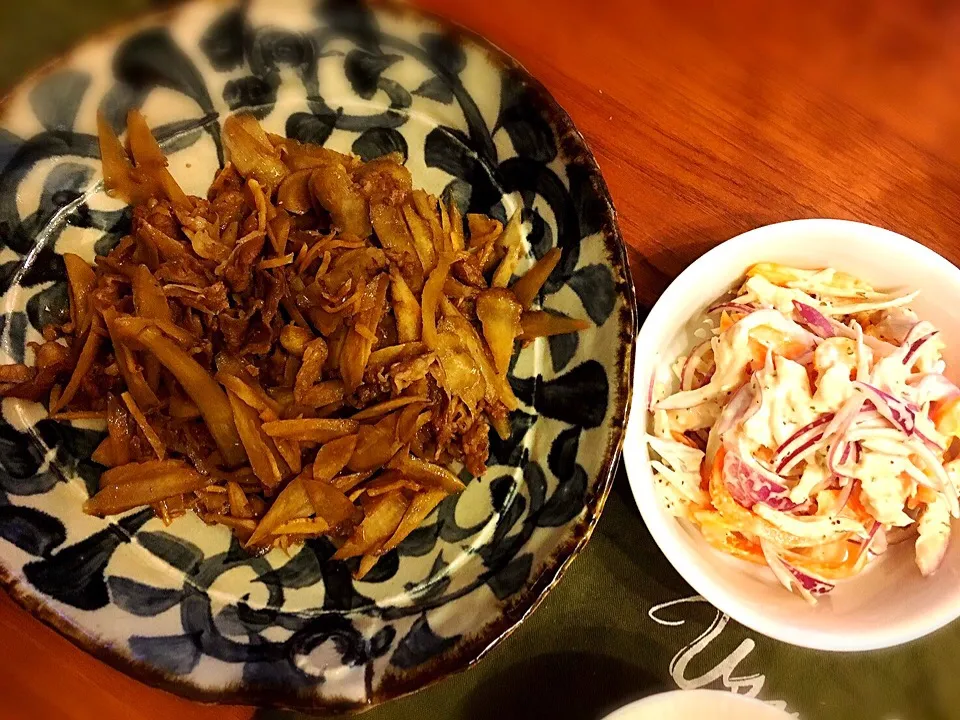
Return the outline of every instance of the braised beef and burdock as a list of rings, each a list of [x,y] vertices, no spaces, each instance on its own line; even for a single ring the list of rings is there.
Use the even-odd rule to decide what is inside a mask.
[[[519,405],[506,377],[516,343],[584,329],[588,323],[531,308],[561,254],[551,249],[518,280],[514,277],[525,251],[519,212],[505,224],[484,215],[461,213],[414,186],[399,155],[367,161],[265,132],[255,118],[243,114],[227,118],[222,136],[231,161],[215,176],[206,198],[186,196],[167,169],[167,161],[140,113],[129,114],[126,147],[102,117],[99,131],[106,189],[133,207],[132,233],[91,265],[77,255],[64,254],[69,284],[70,322],[43,328],[43,343],[32,343],[33,364],[0,366],[0,395],[44,402],[55,420],[103,420],[109,432],[92,457],[105,467],[98,492],[83,508],[102,517],[149,504],[166,523],[192,510],[206,522],[228,526],[249,549],[283,548],[309,537],[330,536],[338,546],[336,558],[362,557],[356,574],[359,578],[417,527],[444,498],[465,489],[456,471],[461,466],[476,477],[487,468],[490,429],[509,437],[509,413]]]

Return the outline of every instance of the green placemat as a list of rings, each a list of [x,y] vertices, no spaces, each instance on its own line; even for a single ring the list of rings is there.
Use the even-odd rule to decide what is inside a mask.
[[[411,696],[370,711],[363,720],[414,718],[525,720],[592,720],[626,702],[663,690],[706,687],[756,695],[811,720],[934,720],[960,716],[960,684],[955,681],[955,648],[960,647],[960,623],[902,648],[865,654],[840,655],[801,650],[767,639],[740,626],[698,598],[662,556],[643,525],[621,469],[600,525],[585,551],[534,615],[476,667]],[[106,25],[171,3],[146,0],[0,0],[0,88],[10,88],[22,75]],[[260,711],[257,720],[294,720],[296,713]]]
[[[158,9],[171,3],[148,0],[0,0],[0,92],[6,92],[23,76],[83,39],[87,35],[94,33],[108,26],[152,9]]]
[[[590,543],[539,609],[512,635],[475,667],[414,695],[364,713],[364,720],[416,718],[523,720],[594,720],[616,707],[649,694],[679,687],[723,689],[758,696],[808,720],[935,720],[957,716],[960,688],[955,679],[955,649],[960,641],[960,625],[899,649],[860,654],[833,654],[794,648],[749,631],[700,599],[662,556],[643,524],[622,468],[600,523]],[[294,720],[298,714],[262,710],[257,720]]]

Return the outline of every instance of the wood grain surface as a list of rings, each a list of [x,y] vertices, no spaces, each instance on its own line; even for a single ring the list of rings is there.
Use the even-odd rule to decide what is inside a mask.
[[[649,306],[678,272],[716,243],[759,225],[802,217],[839,217],[883,225],[921,241],[955,261],[960,261],[960,142],[960,5],[936,0],[874,2],[822,0],[775,2],[752,0],[705,3],[698,0],[418,0],[421,5],[479,32],[520,60],[570,113],[598,158],[618,210],[641,305]],[[83,653],[0,594],[0,694],[5,700],[0,716],[112,720],[157,718],[237,720],[252,717],[251,709],[203,707],[139,684]],[[19,9],[2,23],[3,46],[36,35],[36,24],[57,23],[58,12],[74,3],[45,0],[16,4]],[[146,0],[118,3],[117,20],[151,4]],[[73,37],[57,31],[42,53],[51,56]],[[36,44],[20,55],[6,51],[5,58],[42,59]]]
[[[960,8],[954,3],[925,0],[874,2],[816,0],[800,2],[665,0],[656,3],[627,0],[498,0],[460,3],[426,0],[422,4],[479,31],[517,58],[548,87],[578,125],[597,157],[618,209],[641,304],[650,305],[675,275],[713,245],[758,225],[810,216],[853,219],[885,226],[921,241],[955,261],[959,261],[960,121]]]

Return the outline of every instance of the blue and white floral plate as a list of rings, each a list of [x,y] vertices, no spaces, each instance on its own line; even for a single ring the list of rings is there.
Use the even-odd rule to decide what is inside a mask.
[[[421,687],[477,661],[531,612],[589,538],[609,491],[629,404],[635,316],[632,286],[613,208],[595,161],[565,112],[517,63],[476,37],[407,8],[376,4],[373,9],[344,0],[255,0],[240,4],[201,0],[94,39],[29,79],[0,105],[0,324],[5,360],[29,361],[39,328],[68,314],[63,253],[103,254],[128,231],[129,210],[102,192],[94,119],[99,109],[121,130],[129,108],[141,108],[171,156],[171,169],[188,192],[203,195],[223,157],[219,123],[234,110],[252,110],[271,131],[371,158],[390,151],[402,152],[418,186],[505,221],[521,203],[529,226],[529,262],[558,245],[563,259],[544,289],[543,306],[594,321],[595,329],[538,342],[522,351],[510,379],[524,406],[512,416],[513,434],[507,443],[493,437],[489,472],[443,503],[427,522],[358,583],[325,539],[255,559],[245,554],[225,528],[207,526],[191,515],[166,526],[147,509],[111,521],[83,515],[81,503],[96,487],[101,468],[88,459],[104,430],[92,423],[52,423],[37,405],[5,400],[0,425],[0,576],[16,600],[82,647],[147,682],[202,700],[286,706],[325,711],[357,710]]]

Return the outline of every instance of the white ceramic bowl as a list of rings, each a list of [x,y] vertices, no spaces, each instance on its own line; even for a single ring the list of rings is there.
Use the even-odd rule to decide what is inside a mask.
[[[702,720],[706,718],[710,720],[787,720],[791,716],[758,700],[726,691],[699,689],[697,690],[675,691],[654,695],[629,704],[608,715],[604,720]]]
[[[908,542],[892,548],[857,577],[842,583],[814,607],[784,590],[767,569],[727,557],[709,547],[695,529],[666,514],[656,495],[644,436],[649,416],[645,395],[655,368],[673,360],[692,345],[692,332],[705,309],[740,280],[751,263],[770,261],[808,268],[833,267],[853,274],[881,289],[921,289],[921,295],[911,306],[940,329],[946,344],[947,374],[956,382],[960,377],[960,270],[935,252],[897,233],[860,223],[819,219],[786,222],[755,229],[719,245],[692,264],[667,288],[643,324],[638,335],[634,380],[635,395],[623,452],[631,487],[645,523],[662,551],[689,584],[715,606],[755,631],[794,645],[833,651],[858,651],[894,646],[928,634],[960,616],[960,541],[951,542],[943,565],[934,576],[922,579],[913,561],[913,546]]]

